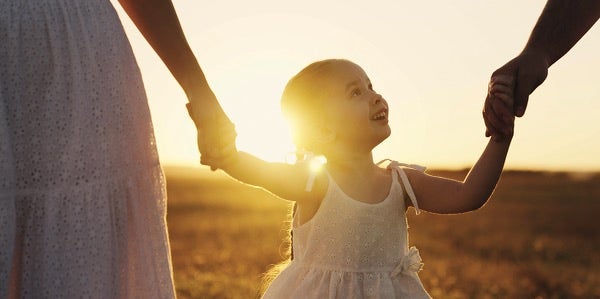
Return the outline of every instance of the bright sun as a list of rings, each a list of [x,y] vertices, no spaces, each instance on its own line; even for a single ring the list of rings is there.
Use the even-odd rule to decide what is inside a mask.
[[[266,61],[263,59],[246,59],[245,62],[237,61],[229,65],[221,65],[219,74],[214,74],[213,87],[225,111],[235,124],[238,135],[237,142],[238,149],[242,150],[268,161],[276,161],[283,162],[295,150],[290,137],[287,125],[280,110],[280,99],[281,93],[291,73],[289,65],[284,68],[283,64],[273,63],[268,65],[262,64],[258,65],[258,61]]]

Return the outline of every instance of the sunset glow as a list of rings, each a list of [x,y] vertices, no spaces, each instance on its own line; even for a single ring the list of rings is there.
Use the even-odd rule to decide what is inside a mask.
[[[238,131],[238,147],[267,160],[282,161],[294,149],[279,109],[279,97],[288,79],[303,67],[313,61],[328,58],[347,58],[363,66],[376,88],[390,104],[390,121],[393,135],[374,151],[375,160],[387,158],[434,167],[460,168],[472,165],[486,143],[481,111],[490,73],[521,51],[545,1],[496,1],[476,2],[464,0],[448,2],[424,2],[372,1],[368,3],[307,1],[291,5],[276,1],[265,0],[248,2],[221,2],[173,1],[186,35],[212,87]],[[600,170],[600,123],[598,119],[600,108],[600,89],[597,84],[600,74],[600,32],[597,23],[575,48],[551,68],[549,78],[531,97],[526,116],[517,121],[514,140],[507,162],[507,168],[528,168],[558,170]],[[153,117],[159,153],[163,164],[196,164],[199,159],[195,144],[195,130],[185,111],[185,96],[175,81],[115,2],[131,41],[143,75]]]

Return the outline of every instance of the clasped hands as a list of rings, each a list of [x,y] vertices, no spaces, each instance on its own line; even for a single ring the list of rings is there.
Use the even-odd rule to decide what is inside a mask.
[[[514,130],[514,125],[515,117],[513,112],[514,102],[514,77],[505,75],[493,75],[488,85],[488,90],[483,111],[483,116],[486,127],[486,137],[492,137],[494,141],[498,142],[503,140],[512,138]]]
[[[187,102],[186,107],[197,129],[197,143],[201,156],[200,164],[210,166],[212,171],[222,168],[232,161],[237,154],[236,141],[237,133],[233,124],[218,105],[215,107],[202,105],[202,108]]]
[[[538,86],[544,82],[548,74],[548,70],[550,63],[546,51],[529,47],[527,49],[498,69],[492,74],[492,78],[490,82],[490,88],[496,78],[504,78],[510,81],[512,104],[507,102],[497,101],[489,87],[488,94],[486,98],[483,110],[483,116],[486,126],[486,136],[491,136],[496,140],[501,140],[508,136],[508,133],[512,134],[512,129],[514,125],[514,116],[522,117],[526,110],[530,95]]]

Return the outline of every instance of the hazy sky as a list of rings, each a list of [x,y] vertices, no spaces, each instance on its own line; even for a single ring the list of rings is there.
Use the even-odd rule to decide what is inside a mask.
[[[376,90],[389,101],[392,136],[374,150],[375,159],[387,158],[434,167],[456,168],[472,166],[487,143],[481,111],[490,74],[521,50],[546,1],[495,0],[493,1],[456,0],[452,1],[340,1],[309,0],[301,1],[217,1],[175,0],[174,4],[189,42],[225,110],[238,128],[238,148],[269,160],[283,160],[293,147],[279,109],[279,96],[288,79],[311,61],[329,58],[347,58],[361,65],[370,77]],[[531,97],[526,116],[517,120],[515,134],[506,167],[560,170],[600,170],[600,25],[596,24],[571,52],[551,68],[548,79]],[[196,164],[199,159],[195,143],[195,130],[185,111],[186,98],[176,82],[122,11],[115,1],[142,71],[149,99],[162,164]]]

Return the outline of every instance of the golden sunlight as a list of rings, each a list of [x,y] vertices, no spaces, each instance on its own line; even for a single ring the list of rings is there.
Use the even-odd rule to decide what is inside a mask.
[[[238,135],[237,144],[239,149],[250,153],[268,161],[276,161],[283,162],[288,154],[294,151],[287,125],[280,111],[280,96],[291,71],[284,69],[283,64],[276,61],[268,63],[267,53],[264,53],[250,59],[246,56],[243,60],[235,61],[235,59],[211,72],[214,83],[213,88],[220,100],[226,113],[235,124]]]

